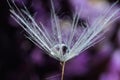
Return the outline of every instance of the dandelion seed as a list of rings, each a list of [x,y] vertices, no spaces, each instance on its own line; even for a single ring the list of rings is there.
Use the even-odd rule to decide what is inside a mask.
[[[116,9],[113,13],[110,14],[110,13],[112,9],[116,4],[117,2],[113,4],[110,8],[105,10],[104,15],[100,15],[92,24],[93,25],[87,25],[86,23],[86,28],[84,28],[83,27],[82,32],[77,39],[77,40],[75,43],[73,40],[74,37],[77,32],[77,27],[79,16],[78,17],[76,12],[74,16],[73,17],[73,22],[70,27],[68,37],[66,41],[65,42],[62,36],[64,34],[60,25],[60,21],[56,15],[55,13],[54,6],[52,0],[51,0],[52,10],[51,15],[52,33],[53,34],[51,37],[47,30],[42,23],[38,24],[27,9],[25,5],[23,3],[24,9],[19,9],[15,3],[16,2],[12,1],[14,7],[13,8],[8,0],[8,3],[10,7],[11,17],[24,29],[29,35],[27,38],[30,40],[40,48],[46,50],[48,55],[49,55],[59,61],[62,62],[64,69],[65,62],[78,55],[90,47],[94,45],[100,41],[104,35],[104,33],[108,30],[105,30],[109,28],[105,27],[109,25],[112,23],[117,19],[120,17],[120,16],[115,16],[119,13],[120,9]],[[64,74],[63,72],[62,74]],[[62,78],[61,80],[63,80]]]

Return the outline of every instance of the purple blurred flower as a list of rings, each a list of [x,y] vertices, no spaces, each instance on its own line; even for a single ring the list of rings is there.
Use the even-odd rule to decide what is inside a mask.
[[[120,49],[117,50],[113,53],[111,57],[112,57],[110,61],[110,62],[107,67],[109,68],[106,70],[106,72],[105,72],[100,76],[100,80],[119,80],[120,78],[120,74],[119,76],[120,70]]]
[[[71,75],[71,77],[74,76],[84,75],[88,72],[90,68],[89,63],[90,58],[89,54],[88,56],[89,52],[85,52],[81,54],[79,55],[81,56],[77,56],[74,60],[73,58],[70,62],[67,63],[69,64],[67,64],[65,69],[66,73],[67,76]]]
[[[117,72],[119,75],[120,69],[120,49],[119,49],[115,51],[112,56],[109,66],[109,70],[112,72]]]
[[[40,66],[44,65],[43,62],[44,64],[44,59],[43,52],[41,52],[41,50],[37,48],[35,49],[31,52],[30,59],[31,57],[31,62],[33,62],[35,64],[42,65]]]
[[[119,80],[119,74],[115,73],[109,73],[111,72],[102,74],[99,80]]]
[[[87,20],[88,20],[89,24],[93,23],[98,16],[100,15],[104,15],[104,13],[105,9],[110,8],[110,6],[107,1],[103,0],[92,0],[94,1],[90,0],[70,0],[71,5],[72,5],[74,10],[78,13],[79,13],[79,16],[84,19]],[[110,11],[107,15],[111,16],[109,15],[114,12],[114,10],[118,9],[117,6],[114,6],[111,11]],[[80,11],[82,8],[82,14]]]

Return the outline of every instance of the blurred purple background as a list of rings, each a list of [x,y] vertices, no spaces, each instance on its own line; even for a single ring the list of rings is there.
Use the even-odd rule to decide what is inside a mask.
[[[6,0],[0,0],[0,80],[58,80],[60,79],[61,69],[60,62],[52,58],[45,54],[45,53],[46,52],[41,50],[37,47],[30,41],[24,36],[26,34],[24,30],[10,17],[9,8],[8,4],[7,4]],[[120,20],[117,20],[116,22],[109,26],[112,26],[111,30],[107,33],[107,38],[98,44],[90,48],[76,57],[70,60],[66,63],[65,72],[65,80],[120,80]],[[54,0],[55,9],[60,19],[66,20],[71,19],[72,21],[72,16],[71,16],[73,11],[78,11],[78,9],[82,6],[83,10],[81,15],[80,16],[79,24],[77,25],[84,24],[89,16],[90,20],[89,22],[95,21],[94,20],[94,18],[103,13],[103,10],[108,7],[116,1],[114,0]],[[36,21],[40,21],[47,27],[49,27],[50,23],[50,0],[22,0],[25,4],[31,13],[31,14],[35,16]],[[23,7],[20,0],[15,0],[16,4],[21,8]],[[120,3],[118,3],[114,9],[118,8],[120,7]],[[77,9],[75,8],[78,7]]]

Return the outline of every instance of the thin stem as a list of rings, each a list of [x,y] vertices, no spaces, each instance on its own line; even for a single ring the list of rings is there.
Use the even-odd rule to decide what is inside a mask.
[[[61,76],[61,80],[64,80],[64,74],[65,66],[65,62],[61,62],[62,69]]]

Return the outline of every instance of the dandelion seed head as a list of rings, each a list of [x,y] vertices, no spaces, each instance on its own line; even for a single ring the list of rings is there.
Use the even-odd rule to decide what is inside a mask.
[[[64,31],[66,31],[60,23],[60,20],[55,13],[54,5],[53,4],[52,0],[51,1],[52,8],[51,11],[51,34],[49,30],[48,32],[47,26],[46,28],[40,21],[39,25],[35,20],[34,18],[30,13],[24,4],[23,3],[24,9],[19,9],[16,4],[12,0],[13,7],[10,3],[9,0],[8,1],[8,3],[10,7],[11,17],[27,32],[29,36],[27,38],[33,42],[36,45],[40,48],[46,50],[48,55],[62,62],[68,61],[69,60],[74,57],[78,55],[90,47],[94,45],[103,39],[104,38],[102,38],[107,30],[106,31],[106,26],[107,26],[112,23],[117,19],[120,17],[120,16],[115,16],[119,13],[120,9],[116,9],[111,15],[110,13],[112,9],[116,4],[115,2],[110,8],[109,8],[105,10],[105,14],[103,15],[98,16],[94,22],[90,25],[86,23],[86,27],[84,27],[83,26],[85,25],[81,25],[83,28],[79,28],[82,29],[79,33],[78,23],[80,18],[77,13],[74,13],[73,18],[72,24],[71,22],[68,29],[68,33]],[[66,36],[66,38],[65,40],[63,36]],[[83,10],[79,11],[82,12],[82,11]],[[77,38],[76,36],[77,34]],[[76,37],[76,41],[75,39]]]

